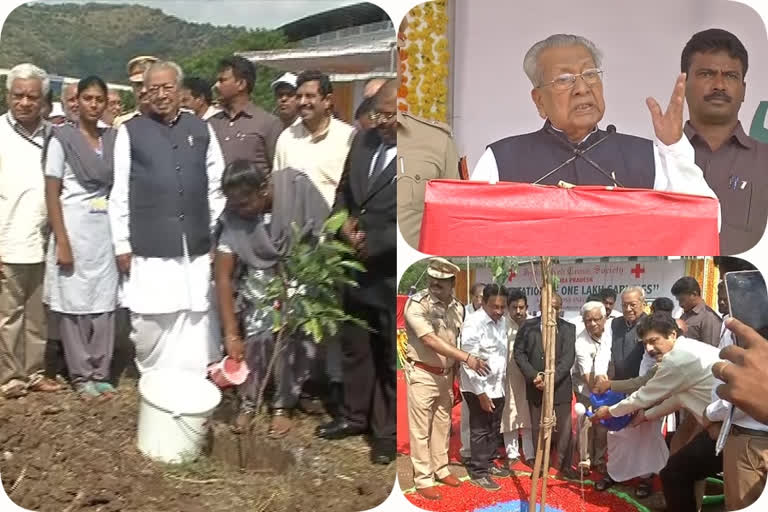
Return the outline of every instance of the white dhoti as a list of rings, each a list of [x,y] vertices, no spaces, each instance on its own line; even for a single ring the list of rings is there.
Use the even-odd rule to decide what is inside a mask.
[[[131,338],[135,345],[137,369],[142,373],[160,368],[185,370],[205,375],[208,364],[220,358],[218,347],[212,343],[211,328],[211,315],[207,312],[180,311],[175,313],[148,315],[132,313],[132,329]]]
[[[607,472],[613,481],[622,482],[638,477],[644,477],[657,473],[666,466],[669,452],[662,433],[663,419],[647,421],[636,427],[628,426],[617,432],[608,432],[607,445]],[[639,375],[643,375],[653,367],[655,361],[646,353],[641,364]]]
[[[126,306],[131,310],[132,327],[131,338],[136,348],[136,364],[141,373],[158,368],[188,370],[204,375],[208,364],[221,358],[220,329],[216,310],[213,306],[210,265],[210,259],[208,255],[190,257],[186,255],[179,258],[150,258],[134,257],[131,266],[131,273],[125,287]],[[184,240],[184,251],[186,254],[186,241]]]

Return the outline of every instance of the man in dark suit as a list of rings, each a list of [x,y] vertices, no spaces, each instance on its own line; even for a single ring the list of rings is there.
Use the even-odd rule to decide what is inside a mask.
[[[562,298],[555,293],[552,303],[557,317],[555,356],[554,395],[554,407],[556,418],[557,446],[557,463],[554,468],[562,471],[565,476],[570,477],[577,476],[571,467],[571,422],[572,386],[571,372],[575,359],[575,326],[559,317],[559,313],[562,307]],[[524,322],[517,334],[514,346],[514,358],[526,381],[526,392],[530,410],[533,440],[537,447],[542,409],[544,382],[545,358],[542,335],[542,318],[538,317]]]
[[[360,287],[347,287],[344,299],[347,313],[366,321],[371,331],[352,324],[345,325],[342,334],[344,389],[344,404],[341,417],[317,428],[316,435],[328,439],[337,439],[370,431],[372,435],[372,459],[374,463],[387,464],[394,460],[396,432],[396,344],[394,299],[396,291],[396,141],[396,104],[397,82],[393,80],[384,84],[375,97],[375,107],[370,117],[376,124],[376,128],[358,134],[354,139],[337,192],[334,211],[349,210],[350,218],[341,230],[341,236],[351,244],[367,271],[355,276]]]

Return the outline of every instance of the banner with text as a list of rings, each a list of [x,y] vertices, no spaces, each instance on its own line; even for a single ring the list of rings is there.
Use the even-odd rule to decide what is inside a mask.
[[[570,312],[579,310],[590,294],[599,292],[603,288],[608,287],[617,291],[617,301],[616,308],[620,311],[620,292],[629,286],[640,286],[645,290],[646,298],[649,302],[658,297],[668,297],[674,300],[671,289],[676,280],[685,275],[685,260],[668,260],[655,262],[639,262],[635,261],[588,263],[571,264],[567,263],[553,265],[554,273],[559,277],[558,292],[563,297],[563,309]],[[539,311],[539,289],[537,284],[541,283],[540,265],[523,264],[510,274],[506,287],[523,288],[528,298],[529,310],[532,314]],[[476,278],[478,282],[488,283],[493,281],[489,269],[477,269]],[[536,274],[534,279],[533,268]]]

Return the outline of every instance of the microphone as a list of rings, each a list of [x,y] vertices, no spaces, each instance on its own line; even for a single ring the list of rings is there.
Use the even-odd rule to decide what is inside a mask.
[[[532,184],[538,184],[568,164],[572,162],[577,158],[581,157],[594,168],[619,187],[624,186],[616,179],[614,175],[607,172],[591,158],[585,154],[617,132],[615,125],[611,124],[606,127],[606,135],[583,150],[578,148],[574,147],[559,136],[555,132],[550,126],[545,130],[575,154],[556,167],[534,182]]]

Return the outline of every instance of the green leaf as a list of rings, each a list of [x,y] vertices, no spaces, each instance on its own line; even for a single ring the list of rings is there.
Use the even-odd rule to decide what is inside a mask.
[[[351,260],[346,260],[339,263],[340,266],[362,272],[366,272],[366,268],[360,262]]]
[[[347,210],[341,210],[328,218],[323,225],[322,231],[326,233],[335,233],[339,231],[339,230],[347,220],[349,216]]]

